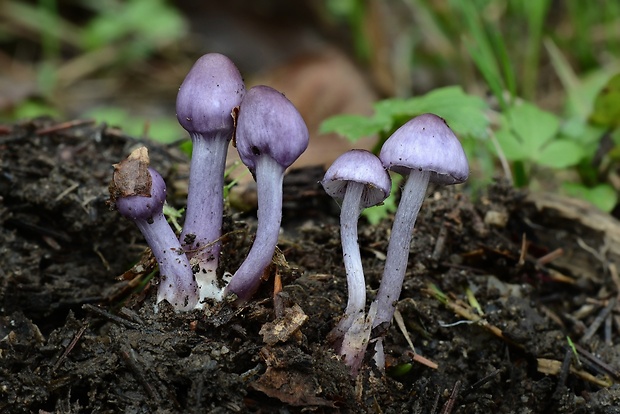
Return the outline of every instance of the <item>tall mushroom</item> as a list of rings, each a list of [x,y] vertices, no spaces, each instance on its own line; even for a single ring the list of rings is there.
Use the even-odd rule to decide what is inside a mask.
[[[390,194],[391,182],[389,175],[378,158],[373,154],[364,150],[351,150],[338,157],[326,172],[321,184],[329,195],[342,202],[340,219],[341,241],[348,288],[348,300],[344,316],[335,328],[330,334],[330,338],[339,354],[344,356],[345,362],[351,369],[353,374],[356,374],[363,359],[370,333],[370,321],[365,317],[366,287],[358,241],[358,233],[357,226],[360,213],[365,208],[379,204]]]
[[[210,53],[199,58],[191,69],[181,85],[177,96],[176,107],[178,121],[189,133],[193,144],[185,221],[180,238],[194,269],[199,287],[201,302],[205,297],[220,298],[222,290],[216,280],[216,275],[221,247],[220,242],[223,211],[223,186],[226,157],[228,145],[233,135],[234,127],[233,110],[239,105],[246,90],[241,75],[232,61],[225,56],[217,53]]]
[[[186,311],[194,309],[198,301],[197,286],[188,260],[175,233],[167,222],[163,214],[163,208],[166,197],[166,186],[162,176],[153,169],[148,167],[149,163],[148,152],[145,147],[141,147],[131,153],[127,159],[114,166],[113,180],[110,186],[111,201],[122,215],[135,223],[143,235],[154,255],[159,266],[160,280],[158,292],[157,303],[166,300],[177,310]]]
[[[251,171],[257,183],[258,211],[258,225],[254,242],[246,258],[232,278],[226,288],[226,292],[235,293],[240,301],[249,300],[259,286],[263,272],[271,262],[278,239],[282,215],[282,186],[284,171],[307,149],[309,137],[308,129],[302,117],[292,103],[281,93],[267,86],[255,86],[249,90],[243,99],[239,111],[236,134],[236,144],[241,160]]]
[[[469,175],[469,166],[463,149],[458,139],[443,119],[433,114],[424,114],[414,118],[403,125],[384,143],[379,156],[385,168],[401,174],[406,178],[392,228],[382,280],[376,299],[377,311],[373,324],[373,329],[381,326],[386,329],[391,322],[401,290],[407,266],[412,234],[416,219],[424,199],[429,182],[446,185],[463,183]],[[384,367],[384,360],[382,338],[379,338],[376,345],[376,360],[379,367]]]

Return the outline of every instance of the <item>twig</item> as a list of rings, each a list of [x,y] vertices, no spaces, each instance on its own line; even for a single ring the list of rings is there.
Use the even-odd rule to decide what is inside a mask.
[[[441,414],[449,414],[453,412],[454,406],[459,395],[459,394],[461,383],[460,379],[459,381],[458,379],[454,385],[453,389],[449,398],[444,405]]]
[[[529,245],[525,231],[522,235],[520,254],[518,261],[517,266],[521,267],[525,264],[527,255],[527,252]]]
[[[98,307],[88,304],[84,304],[81,308],[85,310],[103,317],[109,320],[117,323],[131,329],[139,329],[142,327],[138,324],[127,320]]]
[[[537,259],[536,262],[539,266],[543,266],[562,256],[564,252],[562,248],[558,248]]]
[[[85,119],[87,120],[81,119],[83,120],[77,120],[69,121],[57,124],[52,126],[39,129],[35,131],[35,135],[43,135],[68,129],[78,126],[86,125],[95,123],[95,120],[89,119]]]
[[[497,369],[476,382],[469,387],[467,391],[460,394],[463,396],[470,393],[475,391],[485,385],[502,371],[501,369]]]
[[[128,351],[121,349],[118,352],[123,360],[126,366],[133,372],[136,377],[138,381],[142,386],[149,397],[154,401],[155,405],[159,405],[162,401],[161,396],[156,391],[149,383],[142,369],[137,362]]]
[[[573,351],[571,349],[567,349],[564,358],[562,362],[561,369],[558,377],[558,381],[555,392],[556,394],[560,394],[565,386],[568,375],[570,373],[571,363],[573,355]]]
[[[275,317],[280,318],[284,316],[284,305],[282,297],[280,293],[282,290],[282,285],[281,276],[279,272],[276,267],[274,281],[273,302]]]
[[[586,331],[579,342],[583,343],[587,343],[605,320],[607,317],[616,306],[617,301],[616,297],[612,297],[606,307],[599,313],[590,326]]]
[[[58,202],[59,201],[74,190],[78,188],[79,186],[79,184],[78,183],[74,183],[60,193],[54,200],[54,202]]]
[[[562,362],[560,361],[543,358],[537,358],[538,372],[548,375],[559,375],[562,366]],[[609,387],[613,384],[610,380],[606,381],[598,378],[588,372],[583,370],[579,370],[571,366],[569,371],[583,380],[604,388]]]
[[[424,291],[442,302],[450,310],[460,316],[479,325],[499,338],[500,338],[509,344],[521,349],[523,349],[524,345],[516,342],[505,336],[500,328],[491,324],[485,319],[476,314],[470,306],[461,301],[457,301],[451,300],[446,297],[443,299],[437,296],[438,292],[431,289],[425,289]]]
[[[596,356],[587,351],[587,350],[578,344],[575,344],[575,347],[579,353],[583,357],[581,362],[588,362],[590,366],[597,369],[599,372],[603,372],[609,375],[617,381],[620,381],[620,371],[616,370]]]
[[[89,324],[85,323],[83,325],[74,336],[72,340],[52,368],[52,372],[56,371],[60,366],[65,359],[75,346],[87,328]]]
[[[404,322],[402,315],[398,309],[397,307],[394,312],[394,318],[398,327],[405,338],[413,353],[416,354],[416,351],[407,329]]]
[[[448,230],[445,222],[443,222],[440,229],[431,257],[432,259],[436,261],[440,259],[445,247],[445,243],[447,236]]]

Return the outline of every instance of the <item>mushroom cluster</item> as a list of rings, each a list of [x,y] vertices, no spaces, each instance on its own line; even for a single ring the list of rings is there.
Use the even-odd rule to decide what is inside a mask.
[[[234,63],[224,55],[212,53],[200,57],[191,69],[179,89],[176,107],[178,121],[189,134],[193,144],[185,222],[179,239],[166,221],[162,211],[165,200],[165,184],[161,176],[150,167],[146,148],[140,148],[126,160],[116,165],[113,181],[110,186],[111,202],[123,216],[133,220],[143,234],[159,265],[160,281],[157,302],[168,301],[176,310],[183,311],[204,307],[205,299],[221,300],[228,293],[234,293],[239,301],[247,301],[260,285],[262,274],[271,262],[276,247],[282,212],[282,178],[286,169],[304,152],[308,144],[308,129],[294,105],[279,92],[267,86],[255,86],[246,93],[244,82]],[[225,163],[229,144],[235,134],[237,146],[241,159],[252,173],[257,182],[258,208],[258,227],[255,241],[245,261],[228,282],[217,277],[221,243]]]
[[[423,114],[408,121],[390,136],[382,146],[379,156],[383,169],[396,172],[406,177],[392,227],[382,279],[376,298],[371,305],[366,319],[370,319],[372,331],[378,333],[378,338],[372,338],[375,342],[375,361],[380,370],[384,368],[383,336],[390,325],[399,298],[407,267],[413,229],[420,209],[424,200],[429,182],[445,185],[463,183],[469,175],[469,166],[463,149],[458,139],[443,119],[433,114]],[[351,233],[352,221],[344,216],[352,214],[354,207],[347,206],[345,215],[345,202],[342,206],[341,221],[342,245],[349,292],[349,301],[343,318],[336,328],[339,334],[351,329],[353,319],[362,313],[365,305],[365,285],[361,271],[361,259],[355,266],[347,265],[353,251],[352,244],[356,244],[357,231],[353,242],[347,233]],[[367,345],[371,339],[367,335],[369,327],[364,327],[363,335],[355,337],[360,341],[354,346],[343,347],[340,342],[335,341],[335,346],[355,374],[364,356]],[[341,169],[338,159],[327,172],[323,184],[329,194],[334,195],[333,187],[329,186],[334,176],[332,169]],[[367,167],[375,163],[369,159],[364,162]],[[347,188],[362,190],[348,183]],[[375,184],[370,184],[378,188],[382,186]],[[380,177],[378,170],[374,176]]]
[[[293,104],[281,93],[267,86],[255,86],[246,92],[239,70],[226,56],[214,53],[201,57],[192,68],[180,87],[176,104],[178,122],[189,132],[193,145],[185,222],[179,239],[163,216],[166,191],[164,180],[149,164],[147,148],[138,148],[125,160],[116,165],[110,189],[111,202],[121,214],[135,223],[148,243],[159,266],[160,279],[157,302],[166,301],[181,312],[203,307],[207,298],[218,300],[231,293],[239,303],[249,300],[259,287],[264,273],[271,263],[277,242],[282,216],[282,185],[284,172],[307,149],[309,136],[306,124]],[[468,161],[458,139],[442,118],[432,114],[423,114],[408,121],[385,141],[378,157],[366,150],[352,150],[340,156],[326,172],[321,183],[327,193],[341,203],[341,244],[348,288],[348,298],[344,316],[327,337],[355,376],[363,362],[368,344],[374,342],[374,359],[379,369],[384,369],[383,337],[391,324],[406,272],[414,226],[430,182],[447,185],[465,182],[469,173]],[[234,138],[241,159],[256,180],[258,201],[258,225],[254,242],[244,262],[229,280],[217,279],[222,228],[224,171],[229,142]],[[390,194],[391,180],[388,170],[403,175],[405,179],[389,242],[383,275],[376,297],[366,313],[366,289],[358,240],[358,219],[363,209],[383,202]]]

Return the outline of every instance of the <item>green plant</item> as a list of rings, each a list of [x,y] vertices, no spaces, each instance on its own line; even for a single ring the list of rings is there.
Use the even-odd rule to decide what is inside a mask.
[[[483,172],[482,176],[492,177],[494,169],[491,153],[486,148],[486,142],[488,135],[489,119],[487,113],[489,109],[487,103],[479,97],[466,94],[458,85],[434,90],[423,96],[404,99],[388,99],[380,101],[374,104],[375,113],[369,117],[357,115],[338,115],[325,120],[319,130],[323,133],[335,132],[354,142],[363,137],[375,135],[379,137],[373,151],[377,154],[385,141],[392,133],[410,119],[418,115],[426,113],[433,113],[445,119],[450,126],[464,141],[463,145],[470,159],[475,159]],[[382,205],[364,210],[365,217],[372,223],[378,222],[389,213],[396,211],[396,205],[392,194]],[[399,184],[400,180],[395,177],[393,183],[393,189]],[[478,186],[489,181],[478,180]]]
[[[3,43],[21,45],[34,60],[32,65],[36,72],[37,84],[33,96],[18,102],[4,113],[0,117],[9,120],[45,115],[63,117],[63,89],[94,74],[118,74],[129,71],[138,64],[165,50],[167,46],[180,42],[188,27],[182,15],[165,0],[108,0],[102,1],[76,0],[71,4],[61,3],[56,0],[39,0],[34,4],[16,0],[6,0],[0,8],[0,17],[4,19],[0,29],[0,38]],[[150,129],[154,139],[169,142],[183,136],[182,131],[177,125],[172,129],[173,121],[155,119],[150,121],[129,115],[126,111],[104,107],[90,110],[80,116],[90,116],[122,127],[131,134],[142,135]],[[79,23],[69,17],[72,13],[70,7],[79,10],[81,16],[88,16]],[[112,113],[112,118],[105,118]]]
[[[110,106],[101,106],[88,110],[81,115],[85,118],[91,118],[100,123],[105,123],[111,126],[121,127],[125,133],[132,136],[149,138],[162,143],[173,143],[178,141],[185,136],[185,132],[174,118],[161,118],[149,119],[145,117],[132,115],[124,109]]]
[[[610,211],[617,203],[615,167],[620,159],[620,134],[616,120],[620,118],[620,77],[603,86],[609,79],[609,69],[602,68],[599,50],[617,58],[620,47],[617,24],[620,19],[620,6],[614,2],[603,2],[597,7],[587,7],[577,0],[570,0],[559,6],[553,4],[553,17],[549,16],[552,1],[502,0],[474,0],[466,2],[451,0],[440,5],[426,0],[411,0],[411,10],[418,11],[419,33],[433,33],[433,42],[444,46],[433,50],[459,68],[465,84],[477,84],[475,72],[482,77],[496,104],[463,93],[459,96],[452,87],[436,89],[424,96],[407,99],[389,99],[375,103],[375,114],[368,118],[347,115],[331,118],[323,123],[322,132],[338,132],[353,141],[362,136],[378,135],[376,151],[390,134],[407,119],[422,112],[433,112],[445,118],[461,138],[468,157],[482,177],[492,177],[499,159],[506,174],[519,187],[540,184],[542,177],[546,188],[561,188],[564,192],[590,201],[605,211]],[[552,112],[543,109],[537,102],[548,88],[540,87],[544,60],[543,45],[566,94],[564,110]],[[594,75],[576,75],[568,63],[567,54],[580,69],[594,69]],[[386,214],[386,206],[366,211],[375,221]],[[414,72],[424,50],[417,47],[410,71]],[[469,121],[462,129],[458,123],[461,119]],[[467,53],[459,55],[458,46],[463,46]],[[558,31],[562,23],[566,23],[561,37]],[[488,116],[493,122],[480,122]],[[449,98],[443,102],[436,96]]]

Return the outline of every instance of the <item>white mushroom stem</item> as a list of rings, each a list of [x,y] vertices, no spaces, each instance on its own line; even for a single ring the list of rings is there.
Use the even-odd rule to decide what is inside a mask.
[[[360,212],[360,203],[362,194],[366,185],[362,183],[348,181],[346,192],[342,202],[340,219],[341,227],[341,240],[343,252],[343,259],[347,277],[348,295],[348,300],[345,312],[345,316],[340,322],[337,329],[344,334],[349,329],[356,318],[361,315],[363,320],[364,309],[366,298],[366,291],[361,258],[358,241],[358,231],[357,229]]]
[[[282,216],[282,185],[285,168],[270,156],[264,155],[257,158],[255,175],[257,185],[258,207],[257,215],[258,225],[254,242],[246,258],[237,271],[226,288],[226,292],[234,292],[240,300],[247,301],[258,288],[261,282],[263,273],[271,263],[278,239]]]
[[[340,355],[344,356],[346,364],[351,368],[352,374],[356,375],[362,362],[370,335],[372,319],[366,317],[364,311],[366,299],[366,289],[358,240],[358,232],[357,228],[360,211],[361,198],[367,184],[349,181],[346,189],[341,208],[341,240],[343,251],[343,259],[347,277],[348,299],[344,317],[339,323],[336,329],[339,334],[339,342],[342,341],[340,345],[336,347]]]
[[[200,133],[192,133],[193,150],[190,168],[191,173],[189,183],[186,217],[180,239],[195,270],[195,276],[199,289],[200,303],[206,298],[220,299],[222,289],[217,287],[216,275],[221,247],[219,240],[221,234],[223,211],[223,189],[225,164],[229,140],[224,136],[203,137]],[[195,239],[190,244],[186,243],[186,237],[194,235]],[[212,184],[204,182],[211,179]]]
[[[178,243],[176,236],[168,224],[162,212],[156,212],[150,220],[135,220],[135,223],[147,241],[159,265],[160,281],[157,298],[157,303],[166,300],[177,310],[188,311],[194,308],[198,304],[197,285],[191,270],[190,264],[181,247],[175,248]]]
[[[376,299],[377,305],[377,313],[373,323],[373,328],[385,323],[389,326],[395,311],[396,304],[399,298],[402,287],[407,266],[413,229],[420,209],[424,200],[429,181],[430,171],[411,170],[401,194],[401,197],[392,228],[382,280]],[[377,343],[378,347],[382,348],[382,344]]]

